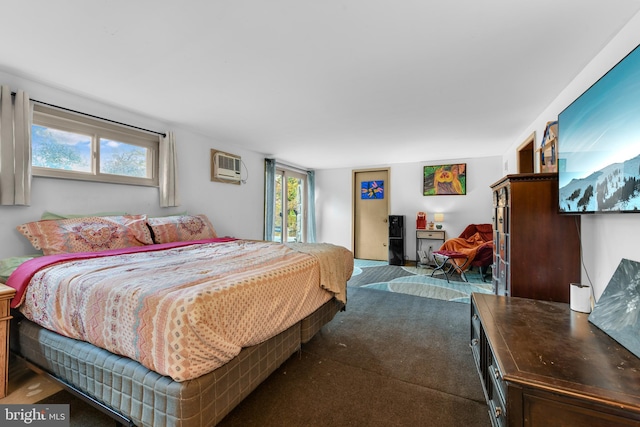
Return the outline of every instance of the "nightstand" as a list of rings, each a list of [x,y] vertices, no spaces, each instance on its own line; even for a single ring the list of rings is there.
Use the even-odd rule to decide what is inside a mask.
[[[0,283],[0,344],[0,371],[0,398],[7,396],[8,382],[9,341],[9,331],[11,315],[10,314],[10,302],[15,294],[15,289]]]
[[[438,250],[446,240],[446,234],[445,230],[420,230],[422,229],[416,230],[416,267],[436,265],[431,252]],[[419,251],[425,251],[427,262],[422,264],[421,262]]]

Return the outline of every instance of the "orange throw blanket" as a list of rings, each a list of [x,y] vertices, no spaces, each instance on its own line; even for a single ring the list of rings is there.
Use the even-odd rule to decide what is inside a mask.
[[[467,269],[475,257],[480,246],[486,243],[479,232],[476,233],[466,238],[462,238],[460,237],[447,240],[440,248],[440,250],[456,251],[464,254],[469,258],[463,270]],[[455,262],[461,267],[464,261],[465,260],[455,259]]]

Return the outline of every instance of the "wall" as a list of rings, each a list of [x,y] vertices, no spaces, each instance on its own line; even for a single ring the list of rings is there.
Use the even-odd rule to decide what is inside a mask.
[[[89,99],[0,71],[0,84],[9,85],[12,90],[23,89],[34,99],[136,126],[159,131],[171,130],[175,132],[177,143],[181,206],[176,208],[160,208],[157,188],[87,182],[34,177],[32,185],[32,206],[0,206],[0,258],[35,253],[33,249],[25,238],[15,230],[16,226],[25,222],[38,220],[45,210],[60,213],[94,213],[104,211],[122,211],[155,215],[166,215],[179,212],[202,213],[208,215],[220,236],[228,235],[254,239],[262,238],[263,223],[264,165],[264,156],[232,146],[186,130],[119,108],[95,102]],[[213,148],[240,155],[249,172],[247,184],[239,185],[210,182],[209,152]],[[243,168],[243,178],[248,173]]]
[[[415,247],[416,213],[420,211],[426,211],[430,222],[435,212],[442,212],[446,215],[443,225],[448,237],[457,237],[469,223],[490,223],[492,219],[492,198],[490,185],[502,177],[502,159],[499,155],[495,157],[455,159],[433,162],[428,161],[379,166],[390,168],[389,183],[386,183],[387,194],[390,198],[390,215],[406,215],[406,254],[411,261],[416,259]],[[317,231],[318,241],[334,243],[352,249],[352,169],[316,170],[316,185]],[[467,194],[463,196],[422,196],[422,179],[423,167],[427,165],[453,163],[467,163]]]
[[[592,285],[596,299],[600,296],[621,260],[625,258],[640,262],[640,247],[634,237],[640,235],[640,214],[627,214],[621,215],[600,215],[582,216],[582,241],[583,263],[582,282]],[[546,122],[557,119],[559,113],[640,43],[640,13],[634,16],[629,23],[583,70],[532,123],[508,151],[504,154],[503,159],[508,165],[505,169],[505,173],[515,173],[516,165],[516,148],[534,130],[540,139]],[[560,150],[563,142],[559,140]],[[537,140],[538,146],[542,139]]]

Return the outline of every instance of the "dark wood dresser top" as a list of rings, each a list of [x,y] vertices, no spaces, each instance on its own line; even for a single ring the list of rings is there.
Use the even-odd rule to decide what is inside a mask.
[[[569,397],[576,397],[640,414],[640,359],[634,355],[594,325],[588,322],[588,314],[571,311],[568,304],[522,298],[480,294],[474,293],[473,297],[492,351],[495,355],[505,380],[542,389]]]

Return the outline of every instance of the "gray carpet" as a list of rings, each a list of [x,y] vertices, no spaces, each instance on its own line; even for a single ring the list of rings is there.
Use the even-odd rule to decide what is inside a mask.
[[[391,426],[486,427],[490,425],[486,404],[469,346],[469,305],[362,288],[349,288],[347,310],[340,313],[297,353],[290,358],[221,422],[220,427],[251,426]],[[99,426],[104,417],[82,403],[72,403],[72,426]],[[73,421],[73,412],[84,412],[83,420],[91,419],[89,424],[78,424]],[[58,403],[66,403],[63,391],[57,394]]]
[[[68,404],[70,414],[69,427],[114,427],[115,421],[106,415],[90,406],[66,391],[61,391],[38,402],[38,404]]]
[[[338,314],[321,332],[302,348],[301,353],[292,357],[250,396],[222,421],[221,426],[443,426],[490,426],[487,407],[469,347],[469,306],[439,300],[359,288],[349,288],[347,310]]]

